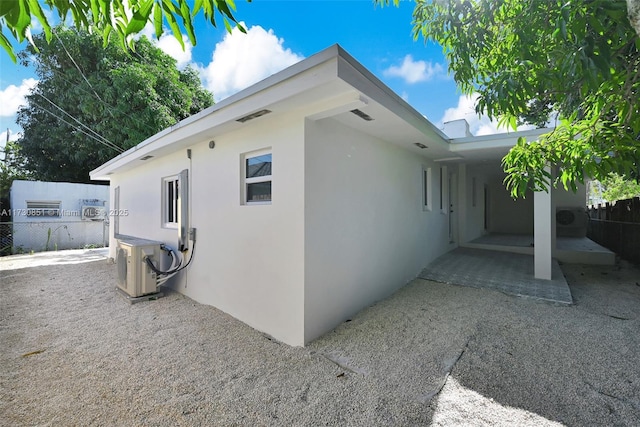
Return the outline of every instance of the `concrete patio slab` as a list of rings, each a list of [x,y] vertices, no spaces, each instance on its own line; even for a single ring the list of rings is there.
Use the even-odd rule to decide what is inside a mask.
[[[572,304],[572,296],[569,287],[557,261],[553,259],[552,274],[552,280],[548,281],[534,278],[534,257],[530,255],[466,248],[458,248],[437,259],[421,272],[419,278],[445,283],[478,288],[487,288],[513,295],[565,304]]]
[[[616,257],[613,252],[586,237],[572,237],[558,236],[556,240],[556,250],[554,254],[555,258],[564,263],[608,265],[614,265]],[[500,233],[489,233],[466,243],[462,243],[460,247],[498,251],[523,254],[534,254],[534,249],[533,243],[534,239],[532,235],[506,234]]]

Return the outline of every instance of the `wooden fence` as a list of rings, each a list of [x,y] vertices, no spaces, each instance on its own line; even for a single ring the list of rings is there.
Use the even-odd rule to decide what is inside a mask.
[[[590,239],[607,248],[613,251],[620,256],[620,257],[640,265],[640,196],[635,198],[618,201],[612,204],[608,203],[604,205],[592,206],[588,208],[588,212],[590,219],[588,227],[587,235]]]
[[[631,199],[622,200],[612,203],[593,205],[588,208],[589,218],[602,220],[623,222],[640,223],[640,197],[636,197]]]

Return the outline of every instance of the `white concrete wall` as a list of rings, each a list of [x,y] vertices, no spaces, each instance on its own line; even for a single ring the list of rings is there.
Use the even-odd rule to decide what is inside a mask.
[[[488,175],[490,204],[489,211],[489,231],[495,233],[522,234],[533,235],[534,211],[533,192],[528,191],[525,198],[513,199],[503,183],[505,174],[498,170],[499,172]],[[562,188],[552,189],[553,211],[553,216],[555,219],[555,207],[586,207],[586,187],[579,184],[577,192],[567,191]],[[490,172],[480,166],[479,171]]]
[[[553,198],[554,202],[557,207],[586,207],[587,201],[587,194],[586,185],[582,184],[578,184],[576,193],[570,190],[568,191],[561,186],[553,191]]]
[[[215,149],[208,149],[208,139],[192,146],[191,166],[185,150],[159,158],[149,159],[133,171],[112,176],[112,187],[120,186],[120,210],[127,209],[130,215],[120,218],[120,233],[164,242],[175,249],[177,241],[177,230],[161,228],[161,179],[178,173],[188,167],[190,176],[191,226],[197,229],[196,249],[192,265],[172,284],[176,289],[199,302],[212,305],[255,328],[291,345],[303,345],[304,248],[303,241],[304,186],[303,121],[301,116],[284,118],[274,114],[249,122],[239,131],[210,138],[215,140]],[[273,158],[273,202],[269,205],[241,205],[241,154],[271,147]],[[219,327],[213,324],[205,327]]]
[[[13,252],[42,251],[46,250],[80,248],[90,244],[99,245],[105,243],[105,235],[108,231],[103,221],[82,220],[81,210],[83,205],[89,205],[102,206],[109,210],[109,186],[77,183],[32,181],[15,180],[12,184],[10,195],[11,205],[9,221],[14,222],[13,233]],[[27,201],[37,201],[60,202],[61,217],[42,216],[27,216]]]
[[[108,208],[109,198],[109,186],[105,185],[84,184],[74,183],[14,180],[12,184],[10,193],[11,211],[18,213],[11,218],[11,222],[31,222],[52,221],[82,221],[81,214],[83,199],[100,201],[104,204],[95,203]],[[55,201],[60,202],[60,208],[64,211],[61,217],[48,217],[28,216],[20,213],[27,210],[27,201]]]
[[[466,208],[462,215],[465,222],[465,235],[461,239],[462,242],[469,242],[481,236],[486,233],[484,221],[485,217],[485,206],[484,193],[485,185],[489,186],[490,180],[490,175],[486,168],[476,165],[468,165],[466,169],[466,176],[465,183],[466,187],[465,202]],[[475,203],[474,205],[473,186],[475,180]]]
[[[448,236],[448,217],[435,205],[431,211],[422,210],[422,166],[432,167],[432,180],[433,202],[437,206],[439,198],[439,165],[410,153],[392,144],[355,131],[330,118],[315,122],[308,119],[305,123],[305,249],[304,340],[308,342],[331,329],[370,304],[389,295],[415,277],[427,263],[452,248]]]
[[[524,198],[513,199],[503,182],[504,174],[492,177],[489,184],[489,198],[490,202],[489,213],[489,232],[498,233],[533,235],[533,221],[534,217],[533,198],[533,193],[528,191]]]

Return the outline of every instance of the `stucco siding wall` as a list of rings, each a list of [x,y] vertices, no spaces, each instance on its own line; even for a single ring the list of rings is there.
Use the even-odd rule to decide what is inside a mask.
[[[123,173],[114,174],[111,180],[112,193],[118,186],[120,194],[119,210],[123,214],[119,216],[119,234],[161,241],[175,249],[177,244],[177,229],[162,227],[161,207],[162,199],[162,178],[178,174],[181,170],[189,168],[189,162],[184,151],[159,158],[155,158],[144,161],[139,161],[140,165],[134,169]]]
[[[194,206],[192,223],[199,231],[195,258],[201,262],[190,268],[188,280],[179,289],[198,300],[211,304],[252,326],[292,345],[303,345],[303,305],[304,275],[303,216],[304,166],[303,122],[301,118],[272,118],[267,116],[254,124],[234,133],[215,138],[216,146],[212,151],[206,142],[193,147],[194,158],[192,196]],[[271,147],[273,163],[272,182],[273,200],[270,205],[241,205],[241,154]]]
[[[475,239],[486,233],[485,226],[485,196],[484,198],[485,186],[489,186],[490,176],[486,169],[481,166],[473,165],[467,167],[466,180],[466,211],[462,213],[466,224],[466,234],[464,243]]]
[[[45,250],[81,248],[87,245],[103,245],[107,240],[108,226],[103,217],[98,220],[92,220],[82,219],[82,206],[87,205],[103,207],[109,212],[109,186],[76,183],[15,180],[12,184],[10,195],[11,208],[2,214],[9,214],[8,220],[14,223],[12,231],[12,246],[14,252],[45,251]],[[29,206],[27,202],[54,202],[59,203],[59,216],[41,216],[33,213],[27,215]]]
[[[11,210],[18,213],[11,218],[11,222],[34,222],[49,221],[82,222],[81,209],[83,205],[83,200],[89,200],[93,202],[87,204],[108,207],[109,203],[109,186],[105,185],[83,184],[76,183],[58,182],[30,181],[16,180],[12,183],[10,194]],[[60,202],[61,216],[55,217],[26,216],[27,201],[55,201]],[[94,199],[101,202],[93,203]]]
[[[493,233],[521,234],[526,235],[533,235],[533,220],[534,216],[533,193],[529,191],[526,194],[525,198],[513,199],[503,183],[504,175],[500,174],[499,176],[495,176],[490,180],[488,189],[490,202],[489,209],[489,231]]]
[[[463,215],[466,219],[466,241],[471,241],[485,233],[484,224],[484,186],[487,185],[489,205],[488,210],[489,225],[488,232],[499,233],[533,235],[533,192],[527,192],[526,197],[514,200],[504,185],[504,174],[496,163],[495,165],[467,165],[466,180],[466,211]],[[577,206],[585,206],[586,190],[584,185],[579,185],[577,193],[566,191],[562,188],[553,190],[553,204],[558,207]],[[473,207],[473,181],[474,177],[476,189],[476,203]]]
[[[161,228],[161,178],[179,173],[183,169],[189,169],[190,178],[191,224],[197,231],[195,254],[191,267],[170,283],[172,287],[199,302],[212,305],[255,328],[291,345],[303,345],[303,282],[304,278],[303,215],[304,152],[302,119],[265,116],[234,132],[211,138],[191,146],[192,154],[191,165],[185,150],[159,158],[112,179],[112,187],[120,186],[120,209],[128,209],[130,215],[121,218],[120,233],[162,241],[176,249],[178,230]],[[274,201],[269,205],[241,205],[241,168],[242,154],[266,148],[272,149],[273,163],[272,184]],[[215,140],[215,149],[209,149],[209,139]]]
[[[577,191],[574,193],[572,190],[566,191],[560,184],[560,188],[554,189],[553,198],[554,203],[556,207],[583,207],[586,209],[587,202],[586,191],[586,185],[582,184],[577,184]]]
[[[490,221],[490,232],[499,233],[522,234],[528,234],[533,235],[533,226],[534,210],[533,193],[528,191],[525,198],[513,199],[503,184],[504,174],[500,174],[492,179],[489,187],[490,209],[489,213]],[[586,207],[586,187],[579,184],[576,194],[563,188],[556,188],[552,190],[552,201],[555,212],[555,207]]]
[[[305,165],[306,169],[305,192],[305,341],[308,342],[331,329],[363,308],[389,295],[415,277],[427,263],[453,247],[449,244],[447,215],[441,213],[437,205],[430,212],[422,209],[422,166],[432,167],[432,186],[434,204],[439,198],[438,165],[408,152],[392,144],[355,131],[332,119],[305,122]]]

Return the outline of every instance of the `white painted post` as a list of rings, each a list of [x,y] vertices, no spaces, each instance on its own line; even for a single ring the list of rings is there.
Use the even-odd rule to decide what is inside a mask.
[[[553,248],[552,243],[552,201],[551,197],[552,189],[550,188],[548,192],[540,191],[534,192],[534,277],[540,279],[551,280],[552,276],[552,254]],[[550,173],[550,167],[546,168]]]

